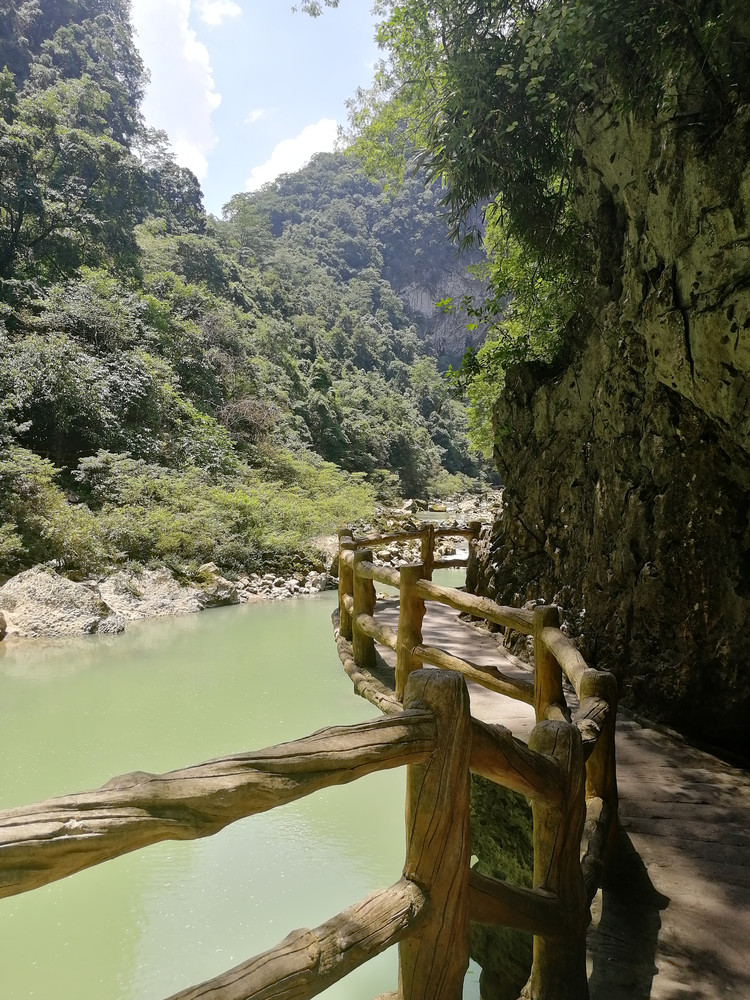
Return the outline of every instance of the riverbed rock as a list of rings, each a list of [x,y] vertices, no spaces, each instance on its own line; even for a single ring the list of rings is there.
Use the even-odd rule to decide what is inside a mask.
[[[310,544],[313,549],[320,559],[320,566],[316,567],[317,571],[322,571],[330,575],[338,575],[338,551],[339,543],[338,536],[334,535],[326,535],[324,536],[316,536],[310,540]]]
[[[197,587],[197,599],[200,606],[200,610],[231,605],[239,603],[238,587],[235,583],[222,576],[218,568],[214,563],[208,563],[199,568],[199,574],[208,578]]]
[[[417,498],[413,498],[405,501],[402,507],[402,511],[409,513],[427,510],[427,502]]]
[[[7,628],[6,621],[4,615],[0,612],[0,642],[4,638],[7,632]]]
[[[99,592],[106,603],[125,619],[130,620],[196,613],[208,608],[240,603],[236,585],[217,574],[213,575],[206,567],[202,567],[209,580],[199,585],[182,585],[167,568],[139,572],[121,571],[108,578],[99,585]]]
[[[24,637],[37,637],[91,634],[99,632],[114,634],[124,631],[125,622],[97,593],[84,584],[73,582],[45,567],[37,566],[10,579],[0,590],[0,606],[3,610],[9,635]]]

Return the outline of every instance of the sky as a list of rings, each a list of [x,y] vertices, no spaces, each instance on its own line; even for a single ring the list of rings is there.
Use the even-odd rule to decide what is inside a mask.
[[[293,0],[131,0],[136,40],[152,79],[142,108],[148,125],[168,133],[178,163],[194,171],[201,183],[206,209],[217,216],[234,193],[256,189],[282,173],[300,169],[315,152],[333,149],[338,125],[346,124],[346,101],[359,86],[369,87],[378,55],[369,0],[342,0],[341,6],[316,19],[291,11]]]

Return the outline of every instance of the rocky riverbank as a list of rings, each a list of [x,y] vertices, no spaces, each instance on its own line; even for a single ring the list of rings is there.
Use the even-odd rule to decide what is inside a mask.
[[[267,599],[284,599],[300,595],[310,595],[336,586],[336,581],[326,573],[314,571],[285,579],[273,573],[240,578],[237,582],[225,579],[213,563],[200,567],[201,582],[182,583],[166,568],[138,572],[122,570],[101,579],[73,582],[47,566],[37,566],[10,579],[0,590],[0,635],[27,638],[97,634],[116,634],[125,630],[127,622],[157,617],[190,614],[212,608]]]
[[[189,614],[215,607],[266,600],[283,600],[337,588],[337,536],[324,536],[310,540],[315,556],[315,569],[285,577],[274,572],[241,576],[236,580],[227,579],[213,562],[200,567],[194,580],[181,581],[167,568],[148,570],[120,570],[109,575],[77,582],[68,579],[50,565],[36,566],[10,579],[0,589],[0,637],[34,638],[123,632],[127,622],[156,617]],[[502,499],[497,491],[481,498],[459,499],[442,504],[408,500],[400,509],[380,508],[373,519],[352,526],[358,536],[420,529],[424,523],[417,515],[424,510],[446,515],[438,520],[439,527],[465,527],[469,520],[491,520]],[[394,566],[418,557],[418,543],[395,543],[378,551],[378,562]],[[441,539],[435,549],[438,559],[456,554],[455,540]]]

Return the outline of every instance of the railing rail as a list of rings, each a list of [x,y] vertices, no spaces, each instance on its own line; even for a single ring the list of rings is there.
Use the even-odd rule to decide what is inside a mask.
[[[308,1000],[396,942],[399,946],[399,1000],[459,1000],[468,959],[470,921],[506,925],[534,934],[534,962],[524,996],[532,1000],[585,1000],[585,935],[589,902],[599,882],[617,811],[614,757],[615,688],[611,676],[590,669],[559,629],[556,609],[518,610],[431,583],[435,538],[452,534],[476,539],[479,529],[434,529],[406,535],[420,540],[420,563],[395,570],[375,565],[372,548],[382,540],[402,540],[402,535],[363,540],[343,531],[340,538],[338,652],[357,689],[381,709],[385,717],[349,726],[329,727],[302,739],[251,753],[233,755],[163,774],[131,773],[113,779],[101,788],[0,812],[0,897],[25,892],[123,854],[166,839],[186,840],[212,835],[237,820],[388,767],[407,766],[406,855],[402,877],[314,929],[294,931],[277,946],[207,982],[172,995],[175,1000]],[[534,889],[522,888],[469,871],[469,771],[475,772],[531,798],[534,821]],[[522,682],[422,643],[422,624],[427,600],[474,613],[534,637],[536,661],[534,684]],[[472,719],[464,677],[534,705],[538,721],[527,744],[502,727]],[[398,629],[377,621],[374,580],[399,587]],[[377,676],[376,641],[396,651],[395,690]],[[578,705],[571,714],[564,698],[563,674],[576,690]]]
[[[387,713],[398,712],[410,675],[424,664],[457,672],[491,690],[533,705],[537,722],[526,746],[505,730],[472,720],[471,769],[532,799],[535,889],[527,890],[473,874],[471,880],[472,918],[487,923],[498,923],[534,932],[534,957],[530,978],[523,995],[531,1000],[584,1000],[588,995],[585,956],[585,937],[591,899],[599,886],[616,830],[617,800],[614,735],[617,693],[613,675],[589,668],[577,648],[560,629],[559,613],[556,607],[540,606],[532,610],[504,607],[487,598],[432,583],[435,535],[460,534],[474,540],[478,529],[435,529],[431,526],[420,532],[393,533],[379,538],[356,539],[347,528],[340,532],[338,655],[359,692]],[[503,675],[499,669],[481,666],[423,642],[422,625],[427,603],[433,601],[534,638],[534,683]],[[375,564],[373,551],[380,543],[411,540],[420,537],[420,561],[392,570]],[[398,629],[388,626],[376,617],[372,580],[399,587]],[[394,691],[376,671],[375,641],[396,652]],[[565,680],[574,689],[576,702],[571,709],[565,694]]]
[[[164,840],[189,840],[212,835],[235,821],[293,801],[320,789],[349,782],[372,772],[422,761],[433,750],[435,726],[427,712],[411,712],[348,726],[330,727],[303,739],[271,747],[255,753],[234,755],[163,774],[137,772],[115,777],[100,789],[64,796],[0,812],[0,898],[33,889],[115,857]]]

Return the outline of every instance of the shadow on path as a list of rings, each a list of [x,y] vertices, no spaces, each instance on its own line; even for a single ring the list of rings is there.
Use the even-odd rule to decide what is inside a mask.
[[[646,868],[626,832],[620,828],[606,887],[599,891],[592,904],[592,923],[588,936],[590,972],[589,984],[591,1000],[647,1000],[651,997],[653,980],[658,971],[655,961],[661,925],[661,912],[668,907],[670,900],[654,888]]]

